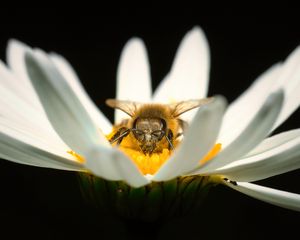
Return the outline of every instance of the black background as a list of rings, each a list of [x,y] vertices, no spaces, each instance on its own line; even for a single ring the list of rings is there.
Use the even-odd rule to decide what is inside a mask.
[[[258,13],[247,13],[228,8],[210,12],[203,8],[183,8],[179,10],[140,7],[136,9],[122,8],[111,10],[101,8],[93,12],[84,10],[76,12],[70,10],[44,9],[2,9],[0,25],[0,56],[4,61],[7,39],[16,38],[34,47],[39,47],[47,51],[55,51],[68,59],[76,70],[87,91],[102,111],[112,119],[113,111],[104,105],[104,99],[114,97],[116,70],[121,50],[126,41],[133,36],[144,38],[149,54],[154,88],[169,70],[177,47],[184,34],[195,25],[201,26],[206,33],[211,49],[211,73],[210,94],[223,94],[230,102],[247,88],[256,77],[273,64],[286,58],[300,43],[300,21],[297,15],[299,9],[294,8],[262,11]],[[76,174],[62,171],[37,168],[15,164],[2,160],[0,164],[0,216],[2,223],[0,227],[0,235],[9,234],[10,238],[17,236],[44,239],[88,239],[93,237],[97,239],[133,239],[133,234],[138,239],[156,239],[153,235],[158,232],[157,239],[164,239],[168,237],[175,239],[187,238],[198,239],[204,238],[253,239],[277,236],[290,237],[298,233],[300,214],[261,202],[222,186],[216,188],[209,194],[202,214],[196,217],[188,217],[174,220],[161,227],[159,231],[152,226],[139,223],[132,224],[129,231],[119,220],[98,213],[83,201],[79,189]],[[299,170],[258,182],[261,184],[293,192],[300,193]],[[299,127],[299,110],[275,132]]]

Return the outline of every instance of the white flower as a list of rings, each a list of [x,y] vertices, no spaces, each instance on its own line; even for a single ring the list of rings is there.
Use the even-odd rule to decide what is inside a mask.
[[[105,135],[111,132],[113,126],[88,97],[74,71],[64,58],[56,54],[47,54],[39,49],[32,49],[17,41],[10,40],[7,52],[7,67],[0,61],[0,99],[1,103],[0,120],[0,157],[15,162],[35,166],[77,171],[87,171],[108,180],[122,180],[134,187],[139,187],[154,181],[165,181],[179,176],[196,175],[212,175],[231,188],[258,199],[283,207],[300,211],[300,195],[256,185],[248,182],[260,180],[279,174],[298,169],[300,165],[300,128],[269,137],[272,131],[290,116],[300,104],[300,48],[296,49],[284,62],[274,65],[257,79],[250,88],[231,104],[225,112],[226,104],[224,98],[217,96],[212,103],[186,115],[190,125],[181,144],[172,155],[154,175],[143,175],[135,163],[116,148],[110,145]],[[171,70],[152,95],[150,72],[144,43],[139,39],[131,39],[125,47],[121,57],[117,78],[117,98],[125,100],[166,103],[172,101],[203,98],[207,95],[209,71],[209,48],[203,32],[197,26],[185,36],[179,48]],[[203,164],[199,164],[199,160],[206,156],[215,143],[222,143],[222,151]],[[115,115],[116,123],[124,117],[123,113],[117,111]],[[84,160],[80,161],[76,154],[83,156]]]

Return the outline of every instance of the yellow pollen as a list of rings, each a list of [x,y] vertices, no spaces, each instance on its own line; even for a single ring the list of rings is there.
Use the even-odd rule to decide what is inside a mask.
[[[86,162],[85,161],[84,157],[78,154],[72,150],[70,150],[66,152],[70,154],[74,157],[75,157],[78,162],[82,163]]]
[[[171,151],[170,151],[166,148],[163,149],[162,152],[154,153],[150,155],[148,154],[146,155],[141,151],[136,150],[128,148],[123,148],[125,147],[120,146],[120,150],[124,152],[137,166],[138,168],[144,175],[149,174],[153,175],[171,155]]]

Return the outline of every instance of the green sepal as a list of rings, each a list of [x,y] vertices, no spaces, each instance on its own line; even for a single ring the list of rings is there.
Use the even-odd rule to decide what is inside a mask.
[[[145,222],[163,221],[175,217],[183,216],[192,212],[194,212],[201,207],[202,203],[210,188],[216,184],[212,182],[210,177],[198,176],[191,176],[181,177],[165,182],[153,182],[145,186],[138,188],[133,188],[121,181],[108,181],[98,177],[89,174],[81,173],[79,178],[82,191],[87,201],[94,203],[100,210],[126,219],[147,221]]]

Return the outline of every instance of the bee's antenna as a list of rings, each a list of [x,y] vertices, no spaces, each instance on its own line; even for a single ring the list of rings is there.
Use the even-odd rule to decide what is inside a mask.
[[[174,148],[174,147],[171,141],[167,135],[165,135],[166,138],[169,144],[169,148],[173,150]]]

